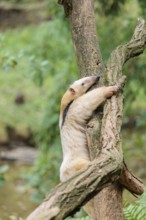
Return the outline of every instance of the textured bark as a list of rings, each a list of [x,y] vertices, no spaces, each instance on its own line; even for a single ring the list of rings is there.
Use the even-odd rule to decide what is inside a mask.
[[[83,76],[94,74],[100,75],[103,78],[104,66],[100,52],[98,40],[96,32],[96,25],[93,7],[93,4],[91,0],[72,0],[72,13],[70,13],[70,21],[74,46],[77,59],[78,66],[80,75]]]
[[[122,204],[122,187],[117,183],[119,182],[114,182],[114,183],[102,189],[97,195],[94,200],[95,205],[95,209],[96,219],[99,220],[119,220],[123,219],[123,212],[121,202]]]
[[[144,192],[144,185],[142,181],[128,170],[127,166],[124,162],[124,167],[121,175],[119,179],[119,181],[122,185],[123,187],[124,185],[124,188],[128,189],[132,194],[136,196],[138,195],[142,195]]]

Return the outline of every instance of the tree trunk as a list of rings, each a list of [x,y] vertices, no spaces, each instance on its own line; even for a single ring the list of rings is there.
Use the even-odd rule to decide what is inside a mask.
[[[104,66],[99,46],[99,42],[97,36],[96,29],[96,25],[93,7],[93,3],[92,0],[72,0],[72,11],[70,14],[70,21],[73,40],[73,42],[77,59],[78,68],[79,70],[80,76],[84,77],[92,74],[96,74],[102,77],[103,79],[103,74],[105,69]]]
[[[96,217],[95,219],[102,220],[119,220],[123,219],[122,199],[122,188],[117,181],[116,183],[111,184],[100,191],[97,195],[94,200],[94,205],[95,209]]]

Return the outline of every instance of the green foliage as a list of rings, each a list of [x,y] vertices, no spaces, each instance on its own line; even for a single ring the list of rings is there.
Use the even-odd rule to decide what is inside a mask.
[[[2,99],[1,114],[6,116],[1,118],[4,123],[9,123],[15,127],[15,122],[20,121],[25,124],[26,123],[33,130],[38,130],[38,126],[42,126],[42,122],[46,128],[46,124],[43,121],[42,111],[47,111],[50,105],[51,107],[56,104],[58,113],[59,115],[59,109],[61,93],[61,87],[63,87],[71,81],[73,72],[76,72],[75,66],[73,61],[74,59],[73,55],[70,53],[71,49],[71,42],[70,35],[66,26],[59,19],[52,22],[43,24],[36,29],[35,27],[30,27],[23,30],[7,31],[6,34],[1,34],[0,37],[1,73],[0,81],[1,83],[1,94],[3,94]],[[26,95],[26,103],[19,108],[13,103],[15,96],[19,91]],[[8,103],[11,106],[10,111],[3,114]],[[11,115],[13,116],[17,108],[18,114],[12,121]],[[61,31],[67,38],[59,38]],[[54,120],[58,121],[50,116],[51,126]],[[35,112],[36,115],[29,113],[28,115],[28,111]],[[19,117],[19,111],[24,115]],[[55,92],[60,88],[58,94]],[[57,102],[55,96],[59,97]],[[66,79],[66,74],[69,80],[70,77],[70,81]],[[54,96],[54,100],[52,100],[52,95]],[[61,80],[56,77],[60,76]],[[65,44],[67,40],[69,44]],[[26,117],[24,117],[25,113],[26,111]],[[64,50],[61,50],[63,46]],[[40,117],[42,118],[36,121]],[[48,106],[46,110],[46,105]]]
[[[136,204],[128,204],[128,205],[126,204],[124,208],[124,212],[125,220],[146,220],[146,193],[144,193],[144,194],[139,200],[134,203]]]
[[[19,130],[25,126],[32,131],[36,144],[40,149],[40,155],[33,170],[34,176],[27,175],[32,186],[38,190],[34,198],[41,198],[58,180],[59,165],[61,158],[61,151],[59,135],[58,122],[60,103],[61,97],[64,91],[73,80],[74,82],[76,69],[73,52],[71,54],[72,49],[70,32],[68,30],[68,25],[66,25],[61,20],[57,19],[51,22],[42,24],[38,28],[34,27],[29,27],[22,30],[8,31],[4,34],[0,34],[1,46],[0,44],[1,49],[0,53],[1,57],[1,71],[0,82],[1,86],[0,90],[2,95],[1,101],[0,118],[1,127],[8,125],[18,129]],[[24,94],[26,102],[21,106],[17,106],[14,102],[15,96],[20,93]],[[59,37],[61,33],[66,37]],[[8,112],[7,109],[8,105],[10,106]]]
[[[114,15],[118,15],[118,11],[119,12],[121,7],[125,2],[125,0],[108,0],[110,1],[102,0],[98,0],[98,1],[100,4],[100,6],[105,15],[110,15],[110,14]]]
[[[32,185],[39,190],[35,193],[39,199],[39,195],[43,195],[56,184],[59,180],[59,168],[61,161],[61,153],[59,133],[59,128],[58,124],[59,118],[60,100],[64,92],[64,88],[67,87],[74,78],[76,70],[73,60],[75,59],[70,52],[71,43],[69,34],[68,30],[64,25],[64,29],[62,27],[63,24],[58,20],[55,26],[55,22],[49,25],[50,35],[52,36],[48,36],[47,32],[42,42],[45,42],[45,46],[40,46],[41,50],[36,52],[38,56],[48,61],[46,61],[45,69],[50,73],[52,77],[48,79],[51,80],[50,87],[47,93],[45,107],[41,116],[40,125],[39,129],[35,132],[35,139],[37,143],[41,150],[39,158],[37,162],[34,170],[34,174],[37,178],[31,180]],[[38,71],[41,77],[41,85],[46,89],[46,84],[48,76],[41,74],[44,72]],[[38,67],[36,60],[35,61],[37,65],[34,69],[34,79],[40,82],[40,78],[38,72],[35,72]],[[58,35],[64,30],[66,38],[59,38]],[[47,42],[48,38],[54,40],[49,43]],[[66,45],[66,41],[68,41],[68,45]],[[64,50],[61,50],[63,46]],[[58,50],[54,50],[55,47]],[[46,176],[47,180],[45,182]]]
[[[5,182],[5,176],[4,178],[5,173],[9,170],[9,166],[7,165],[2,165],[0,168],[0,186],[4,184]]]
[[[138,205],[134,205],[130,204],[125,210],[125,216],[126,220],[145,220],[146,218],[146,207],[141,205],[142,206]]]

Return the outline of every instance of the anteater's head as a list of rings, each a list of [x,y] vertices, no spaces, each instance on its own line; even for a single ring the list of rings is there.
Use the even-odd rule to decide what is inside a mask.
[[[74,99],[75,99],[89,91],[92,86],[98,83],[98,82],[100,78],[99,76],[93,75],[91,76],[82,78],[76,81],[69,87],[69,91]]]
[[[67,107],[69,103],[70,103],[74,100],[86,93],[92,86],[98,83],[100,77],[95,75],[93,75],[91,76],[82,78],[76,81],[71,85],[62,98],[61,103],[61,107],[62,111]]]

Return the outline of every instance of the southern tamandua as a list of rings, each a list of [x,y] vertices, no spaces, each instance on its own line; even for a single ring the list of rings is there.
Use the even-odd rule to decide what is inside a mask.
[[[99,79],[95,74],[91,76],[82,78],[74,82],[69,88],[64,95],[61,101],[60,118],[59,123],[61,140],[63,155],[63,160],[60,169],[60,180],[63,182],[67,180],[72,176],[82,169],[88,166],[90,162],[88,148],[87,143],[87,139],[85,131],[87,121],[88,121],[97,107],[107,99],[117,92],[118,92],[119,88],[118,86],[105,86],[88,91],[93,85],[98,83]],[[87,208],[85,205],[85,209],[92,219],[94,217],[91,208],[87,204]]]

